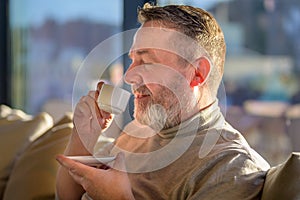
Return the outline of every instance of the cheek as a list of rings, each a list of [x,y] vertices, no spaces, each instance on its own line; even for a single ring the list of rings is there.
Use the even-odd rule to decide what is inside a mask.
[[[176,99],[177,101],[178,96],[175,91],[170,89],[170,88],[163,86],[157,86],[153,88],[152,92],[153,96],[152,97],[153,102],[156,103],[160,104],[166,108],[170,107],[169,103],[170,104],[175,103]]]
[[[149,84],[145,84],[145,85],[147,88],[151,93],[153,97],[159,96],[157,94],[161,92],[162,88],[163,87],[159,84],[155,83],[147,83]]]
[[[185,80],[185,82],[187,82],[186,77],[176,68],[169,67],[164,65],[152,65],[147,68],[142,75],[143,77],[143,83],[149,88],[151,88],[151,90],[155,90],[160,87],[164,87],[171,88],[172,91],[173,84],[178,81],[183,82],[180,80]]]

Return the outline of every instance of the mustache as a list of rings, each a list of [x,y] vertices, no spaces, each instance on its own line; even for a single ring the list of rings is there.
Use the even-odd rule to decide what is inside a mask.
[[[132,90],[134,94],[136,93],[144,95],[152,95],[151,91],[144,85],[138,86],[133,85],[132,88]]]

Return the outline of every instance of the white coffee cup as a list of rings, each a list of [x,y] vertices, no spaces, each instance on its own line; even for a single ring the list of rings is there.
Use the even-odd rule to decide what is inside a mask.
[[[98,97],[97,101],[99,108],[107,112],[114,114],[120,114],[125,111],[127,105],[130,97],[131,93],[121,88],[112,86],[112,85],[107,84],[103,84]]]

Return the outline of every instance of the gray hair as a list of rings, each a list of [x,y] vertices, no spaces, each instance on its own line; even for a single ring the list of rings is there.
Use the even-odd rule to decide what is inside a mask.
[[[168,28],[174,29],[186,35],[196,41],[198,45],[205,49],[212,65],[210,76],[207,81],[208,85],[212,90],[213,95],[216,95],[220,83],[224,72],[224,66],[226,50],[226,46],[224,36],[222,31],[219,25],[215,19],[211,14],[206,11],[202,9],[184,5],[169,5],[162,7],[153,5],[146,3],[143,7],[138,10],[138,19],[140,23],[144,23],[153,20],[158,21]],[[191,49],[187,49],[185,54],[190,56],[194,55]]]

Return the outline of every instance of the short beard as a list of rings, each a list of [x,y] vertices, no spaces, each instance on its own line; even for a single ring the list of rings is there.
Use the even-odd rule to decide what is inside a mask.
[[[145,113],[143,114],[139,120],[139,122],[145,125],[147,125],[153,129],[157,132],[158,132],[163,129],[167,129],[171,127],[175,126],[180,123],[181,119],[181,114],[179,109],[173,107],[170,109],[166,110],[162,105],[158,104],[153,104],[151,103],[146,109]],[[173,104],[177,107],[178,104]]]
[[[152,100],[149,104],[145,105],[145,110],[137,116],[137,112],[135,109],[135,116],[139,123],[151,127],[154,131],[158,132],[164,129],[170,128],[180,124],[182,121],[182,112],[186,112],[188,113],[192,111],[195,107],[197,102],[194,96],[191,96],[186,94],[178,95],[181,99],[181,104],[175,96],[170,94],[170,92],[162,92],[162,99],[169,99],[168,104],[168,109],[163,106],[166,103]],[[174,98],[170,98],[171,95]]]

